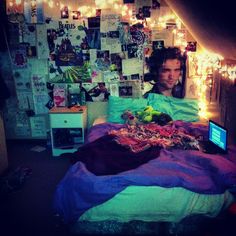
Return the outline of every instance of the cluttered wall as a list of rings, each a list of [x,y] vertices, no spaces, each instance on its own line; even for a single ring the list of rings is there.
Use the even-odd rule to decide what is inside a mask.
[[[6,4],[7,25],[5,35],[6,51],[1,54],[1,72],[10,91],[11,96],[6,101],[4,116],[7,138],[47,138],[48,124],[48,111],[54,106],[69,106],[77,104],[83,105],[88,101],[98,102],[107,101],[108,97],[99,95],[99,83],[104,86],[109,95],[124,97],[140,97],[152,87],[152,79],[145,80],[145,75],[149,73],[146,61],[153,51],[162,47],[171,47],[175,46],[188,53],[185,75],[181,78],[183,93],[185,98],[197,99],[202,96],[198,88],[202,79],[195,55],[200,47],[174,12],[164,1],[153,0],[119,1],[121,0],[97,1],[63,0],[24,0],[19,1],[9,0]],[[203,91],[209,99],[210,93],[210,85]],[[90,100],[85,97],[84,92],[90,96]]]

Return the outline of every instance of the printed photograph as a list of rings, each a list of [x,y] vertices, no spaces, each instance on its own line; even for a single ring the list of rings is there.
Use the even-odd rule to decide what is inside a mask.
[[[119,86],[119,96],[124,97],[132,97],[133,93],[132,92],[132,86]]]
[[[140,78],[139,74],[135,74],[131,75],[131,80],[139,80]]]

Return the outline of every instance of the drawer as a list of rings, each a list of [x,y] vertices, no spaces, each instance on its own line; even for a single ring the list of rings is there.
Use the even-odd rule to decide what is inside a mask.
[[[50,114],[50,124],[51,128],[66,128],[79,127],[83,127],[83,113],[74,114],[70,114],[66,113],[68,114]]]

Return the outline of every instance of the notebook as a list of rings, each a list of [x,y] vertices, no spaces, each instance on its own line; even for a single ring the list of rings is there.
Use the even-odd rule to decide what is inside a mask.
[[[211,154],[226,154],[227,152],[227,143],[228,133],[227,129],[215,122],[211,120],[209,120],[208,129],[208,140],[200,142],[200,147],[202,151]]]

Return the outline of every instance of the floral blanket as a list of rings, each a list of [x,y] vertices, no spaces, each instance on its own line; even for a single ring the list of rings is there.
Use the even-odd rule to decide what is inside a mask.
[[[172,125],[161,126],[154,123],[148,123],[150,124],[141,125],[127,126],[123,128],[117,130],[117,129],[109,131],[108,134],[114,136],[114,141],[115,141],[122,146],[126,147],[135,153],[141,152],[153,146],[153,147],[157,146],[163,148],[173,148],[188,149],[199,150],[199,146],[198,139],[201,137],[189,133],[186,129],[180,127],[178,128]]]
[[[100,134],[102,131],[102,135],[86,143],[70,156],[74,163],[78,161],[83,162],[89,171],[96,175],[108,175],[115,174],[132,169],[136,168],[145,163],[159,156],[159,153],[162,148],[169,149],[198,150],[198,140],[200,136],[194,126],[191,128],[187,126],[178,126],[176,122],[170,124],[165,126],[160,126],[154,123],[132,126],[126,125],[118,127],[116,125],[110,126],[108,130],[99,130],[94,132]]]

